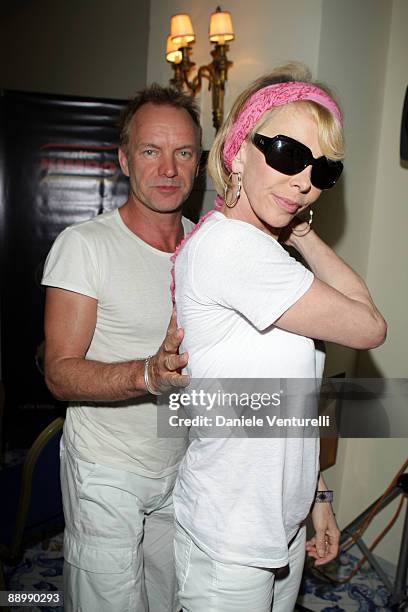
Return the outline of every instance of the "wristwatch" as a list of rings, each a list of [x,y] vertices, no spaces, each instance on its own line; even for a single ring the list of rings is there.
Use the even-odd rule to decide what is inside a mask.
[[[329,490],[325,491],[318,491],[316,492],[315,501],[317,503],[332,503],[334,495],[333,490]]]

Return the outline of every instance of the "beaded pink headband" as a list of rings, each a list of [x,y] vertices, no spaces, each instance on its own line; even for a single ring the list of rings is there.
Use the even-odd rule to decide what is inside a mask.
[[[301,100],[309,100],[315,102],[328,109],[336,118],[340,122],[342,122],[342,116],[339,108],[332,98],[324,91],[318,87],[309,83],[293,81],[271,85],[257,91],[248,99],[238,117],[227,136],[224,143],[223,154],[224,161],[227,169],[231,171],[232,161],[238,152],[242,143],[255,125],[260,117],[268,110],[275,107]]]

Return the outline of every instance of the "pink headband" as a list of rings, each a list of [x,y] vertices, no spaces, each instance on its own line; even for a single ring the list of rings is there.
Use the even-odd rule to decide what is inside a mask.
[[[274,107],[280,106],[300,100],[309,100],[315,102],[328,109],[336,118],[340,122],[342,122],[342,117],[340,109],[334,101],[326,92],[314,85],[303,82],[287,82],[271,85],[259,90],[249,98],[227,136],[224,143],[223,154],[224,161],[228,170],[231,170],[232,165],[232,161],[238,152],[242,143],[245,139],[264,112]]]

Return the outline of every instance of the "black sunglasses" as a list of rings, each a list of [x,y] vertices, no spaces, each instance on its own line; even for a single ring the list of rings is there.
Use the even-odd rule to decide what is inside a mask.
[[[278,135],[272,138],[256,133],[253,137],[253,143],[264,155],[267,164],[274,169],[286,175],[294,175],[299,173],[304,170],[307,166],[312,165],[311,182],[316,188],[323,190],[333,187],[341,175],[343,168],[342,162],[330,160],[324,156],[318,158],[314,158],[310,149],[303,144],[285,135]]]

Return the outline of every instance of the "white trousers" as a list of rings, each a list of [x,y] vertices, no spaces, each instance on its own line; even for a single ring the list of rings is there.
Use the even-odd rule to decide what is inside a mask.
[[[178,582],[178,596],[184,612],[271,612],[293,612],[296,601],[302,576],[305,554],[305,527],[302,527],[289,547],[289,573],[284,577],[279,577],[280,571],[276,575],[272,570],[232,564],[225,564],[214,560],[196,546],[190,537],[180,525],[176,524],[175,547],[176,570]]]
[[[64,612],[174,612],[180,608],[176,598],[176,584],[174,566],[174,519],[171,495],[177,473],[163,478],[149,478],[96,464],[83,461],[65,447],[62,440],[61,449],[61,478],[66,526],[64,537]]]

